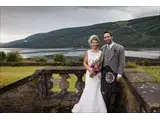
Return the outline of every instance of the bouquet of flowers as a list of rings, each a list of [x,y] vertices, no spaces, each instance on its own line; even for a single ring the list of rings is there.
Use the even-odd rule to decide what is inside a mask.
[[[94,60],[96,61],[93,61],[90,67],[91,67],[91,70],[95,73],[91,74],[90,73],[90,77],[92,77],[98,73],[99,71],[99,60]]]

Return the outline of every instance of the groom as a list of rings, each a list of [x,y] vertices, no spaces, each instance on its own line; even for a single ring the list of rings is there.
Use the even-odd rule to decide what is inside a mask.
[[[101,71],[102,75],[101,80],[101,90],[106,106],[109,113],[113,112],[117,112],[116,109],[118,101],[119,103],[118,99],[120,94],[121,89],[120,86],[120,82],[124,69],[125,62],[125,58],[124,47],[116,43],[112,40],[113,38],[112,33],[108,31],[104,32],[104,41],[107,43],[101,48],[102,52],[102,67]]]

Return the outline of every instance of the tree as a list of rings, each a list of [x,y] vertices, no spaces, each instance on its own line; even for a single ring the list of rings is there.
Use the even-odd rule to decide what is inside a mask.
[[[4,62],[6,58],[6,55],[4,51],[1,51],[0,54],[0,61]]]
[[[66,61],[66,57],[61,53],[60,54],[56,54],[54,57],[54,61],[57,62],[65,62]]]
[[[5,61],[10,62],[21,62],[23,59],[19,52],[17,51],[13,51],[15,52],[11,52],[7,53],[7,60]]]

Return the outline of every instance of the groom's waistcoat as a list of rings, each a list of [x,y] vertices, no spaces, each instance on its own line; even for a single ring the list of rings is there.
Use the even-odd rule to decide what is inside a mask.
[[[108,65],[113,71],[113,72],[118,74],[122,74],[124,70],[125,60],[125,58],[124,47],[118,44],[114,43],[114,44],[108,51],[107,46],[108,45],[105,45],[101,48],[102,52],[102,67],[104,67]]]

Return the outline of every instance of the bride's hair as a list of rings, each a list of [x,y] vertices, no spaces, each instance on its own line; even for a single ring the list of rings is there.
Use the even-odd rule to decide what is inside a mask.
[[[88,40],[89,45],[91,46],[92,40],[97,40],[100,44],[100,41],[97,35],[91,35]]]

